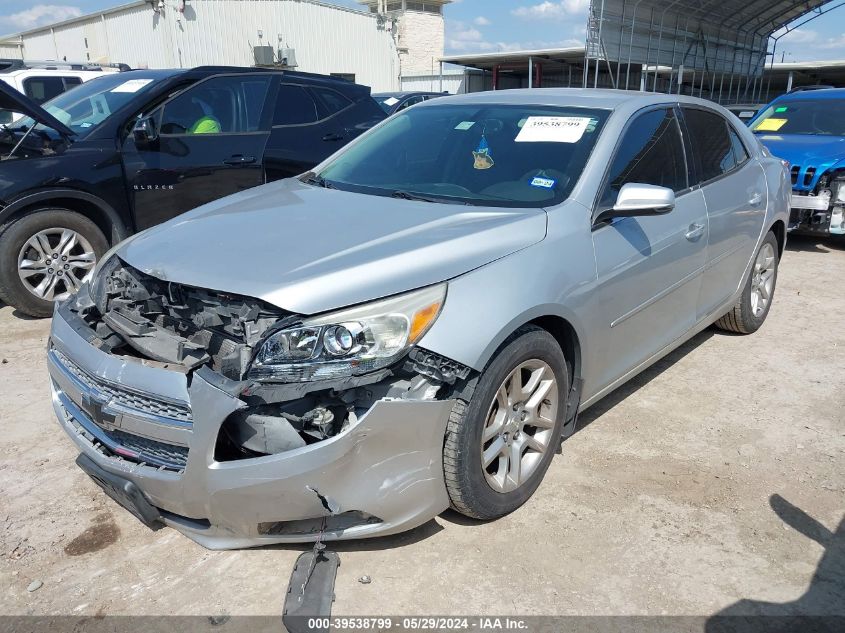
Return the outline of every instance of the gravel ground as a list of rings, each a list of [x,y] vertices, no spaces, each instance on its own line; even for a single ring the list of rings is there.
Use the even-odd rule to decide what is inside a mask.
[[[775,303],[763,330],[746,338],[708,330],[585,413],[578,431],[564,446],[535,497],[521,511],[486,525],[447,512],[412,532],[395,537],[335,545],[341,556],[333,614],[502,614],[707,615],[719,612],[791,612],[805,614],[845,614],[845,274],[845,241],[793,238],[783,261]],[[153,533],[109,500],[73,463],[76,451],[55,422],[48,395],[45,353],[49,321],[25,319],[6,305],[0,311],[0,614],[112,615],[279,614],[292,565],[304,547],[288,546],[229,552],[209,552],[169,528]],[[370,585],[357,582],[363,574],[372,577]]]

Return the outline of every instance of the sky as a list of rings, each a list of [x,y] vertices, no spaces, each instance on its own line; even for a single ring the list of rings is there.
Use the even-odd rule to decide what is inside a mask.
[[[446,21],[446,54],[566,47],[583,45],[587,10],[590,0],[455,0],[443,10]],[[777,61],[797,61],[845,59],[845,5],[783,37],[778,44]],[[0,0],[0,34],[13,33],[118,5],[129,0],[56,0],[52,3],[40,3],[36,0]],[[335,4],[360,8],[356,0],[326,0]]]

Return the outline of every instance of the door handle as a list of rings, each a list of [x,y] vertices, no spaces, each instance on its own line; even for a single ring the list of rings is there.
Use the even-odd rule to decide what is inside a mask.
[[[223,163],[227,165],[243,165],[255,163],[257,159],[253,156],[234,155],[224,160]]]
[[[748,200],[748,204],[752,206],[757,206],[762,202],[763,198],[762,194],[758,192],[753,194],[751,198]]]
[[[696,241],[704,234],[705,228],[704,224],[694,223],[690,225],[688,230],[685,234],[685,238],[689,241]]]
[[[322,139],[324,141],[340,141],[344,139],[344,136],[337,133],[330,133],[325,135]]]

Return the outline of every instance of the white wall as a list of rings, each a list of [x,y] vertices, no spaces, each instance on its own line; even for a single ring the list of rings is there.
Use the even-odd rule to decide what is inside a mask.
[[[307,0],[191,0],[182,14],[177,9],[182,3],[177,0],[165,0],[166,8],[160,13],[154,12],[150,4],[133,5],[119,11],[95,15],[61,26],[46,28],[23,34],[24,58],[36,60],[65,58],[69,61],[122,62],[134,67],[191,67],[201,65],[254,65],[252,46],[263,44],[278,48],[280,34],[282,46],[295,48],[299,71],[354,74],[357,82],[370,86],[376,91],[398,90],[399,61],[396,46],[390,32],[378,29],[375,15],[328,6]],[[263,39],[258,38],[258,30],[263,30]]]
[[[401,76],[401,91],[407,91],[438,92],[445,91],[451,94],[461,94],[465,92],[465,76],[462,70],[456,71],[455,70],[444,71],[441,85],[441,78],[439,74],[405,75]]]
[[[412,11],[408,10],[400,15],[398,21],[398,44],[400,49],[408,49],[407,53],[400,53],[401,59],[401,75],[417,75],[434,74],[439,70],[439,59],[444,55],[445,37],[445,28],[443,15],[438,14]]]

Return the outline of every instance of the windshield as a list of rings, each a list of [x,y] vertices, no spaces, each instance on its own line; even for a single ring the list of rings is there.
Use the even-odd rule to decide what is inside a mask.
[[[542,106],[469,104],[453,105],[441,104],[410,109],[390,119],[337,156],[319,175],[326,186],[376,195],[403,197],[420,196],[429,199],[488,206],[538,207],[556,204],[567,198],[578,179],[609,113],[604,110]]]
[[[377,94],[372,96],[376,102],[382,109],[385,113],[390,113],[392,107],[399,103],[400,99],[396,95],[392,94]]]
[[[148,77],[131,77],[122,73],[115,73],[94,79],[59,95],[42,105],[45,110],[80,136],[88,134],[110,115],[128,102],[136,95],[151,88],[155,80]],[[35,122],[29,117],[22,117],[9,127],[22,127],[29,128]],[[35,129],[47,129],[42,125],[38,125]]]
[[[817,100],[807,99],[805,100],[791,100],[773,104],[767,107],[751,125],[751,129],[756,133],[776,132],[782,134],[845,136],[845,99],[821,99]]]

